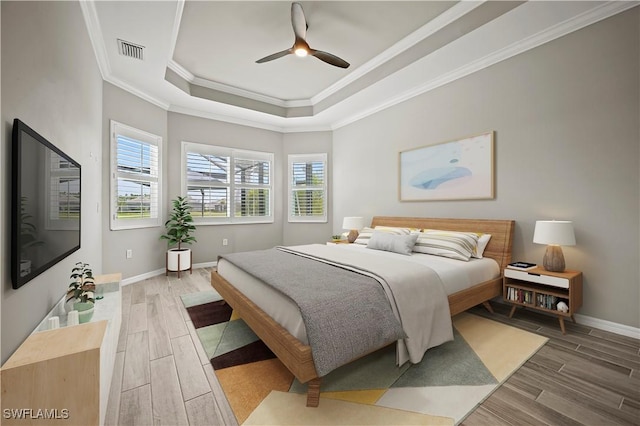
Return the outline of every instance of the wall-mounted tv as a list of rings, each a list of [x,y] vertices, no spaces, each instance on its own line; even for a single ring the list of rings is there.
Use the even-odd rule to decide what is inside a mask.
[[[13,289],[17,289],[52,266],[80,248],[81,194],[81,165],[75,161],[20,120],[16,118],[13,123],[12,136],[11,254],[11,273]]]

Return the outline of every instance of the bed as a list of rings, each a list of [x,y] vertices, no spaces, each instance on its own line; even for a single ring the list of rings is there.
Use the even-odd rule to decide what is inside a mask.
[[[314,407],[318,405],[319,401],[321,379],[318,374],[310,346],[294,332],[287,329],[277,320],[263,310],[237,287],[244,287],[237,275],[229,274],[224,277],[217,270],[211,273],[211,283],[224,299],[264,342],[301,383],[308,383],[307,406]],[[379,216],[373,218],[371,226],[404,227],[416,229],[431,229],[492,234],[484,252],[484,257],[495,260],[497,272],[493,277],[461,290],[447,293],[448,306],[451,317],[479,304],[483,304],[488,310],[492,312],[489,300],[501,294],[502,282],[501,270],[511,261],[512,238],[515,221],[509,220],[418,218],[400,217],[385,217]]]

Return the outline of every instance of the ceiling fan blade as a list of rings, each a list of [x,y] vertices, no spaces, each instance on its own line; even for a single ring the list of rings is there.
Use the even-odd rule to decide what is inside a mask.
[[[329,64],[342,68],[347,68],[351,65],[342,59],[330,53],[316,50],[311,50],[310,55],[314,56],[319,59]]]
[[[308,27],[302,6],[298,2],[293,2],[291,8],[291,20],[293,29],[296,39],[300,39],[305,40],[306,36],[306,31]]]
[[[292,53],[291,49],[287,49],[282,51],[281,51],[267,56],[256,61],[256,63],[262,63],[274,60]]]

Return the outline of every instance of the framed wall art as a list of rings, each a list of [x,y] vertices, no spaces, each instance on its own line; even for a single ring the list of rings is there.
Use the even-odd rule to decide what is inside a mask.
[[[461,200],[482,199],[494,199],[494,132],[490,131],[482,134],[466,137],[460,139],[403,151],[399,153],[399,201]]]

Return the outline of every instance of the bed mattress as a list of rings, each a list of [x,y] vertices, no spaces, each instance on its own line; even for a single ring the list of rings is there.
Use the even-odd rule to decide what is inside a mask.
[[[218,274],[224,278],[290,333],[304,344],[308,344],[305,327],[298,307],[292,300],[272,287],[266,285],[259,280],[222,258],[218,262],[217,268]],[[436,256],[418,253],[413,253],[410,257],[384,251],[368,249],[364,245],[350,244],[331,245],[336,251],[345,250],[365,250],[371,256],[401,256],[405,259],[425,265],[433,269],[441,279],[446,294],[450,295],[478,284],[499,277],[500,271],[497,262],[490,258],[474,259],[467,262]]]

